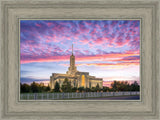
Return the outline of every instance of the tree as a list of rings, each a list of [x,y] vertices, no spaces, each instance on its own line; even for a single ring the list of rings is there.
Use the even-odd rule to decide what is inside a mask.
[[[48,85],[45,89],[46,92],[50,91],[51,89],[49,85],[48,83]]]
[[[25,84],[20,84],[20,92],[23,93],[27,93],[31,92],[31,87],[27,84],[23,83]]]
[[[60,86],[58,82],[56,81],[54,89],[54,92],[60,92]]]
[[[118,82],[117,81],[113,81],[115,82],[111,83],[112,89],[113,91],[117,91],[118,89]]]
[[[41,84],[36,83],[38,87],[39,92],[45,92],[46,90],[45,91],[46,87],[45,85],[44,87],[44,83],[39,83]]]
[[[98,83],[97,82],[96,88],[100,88]]]
[[[92,87],[91,90],[91,92],[96,92],[96,88],[94,87]]]
[[[89,88],[85,88],[86,93],[87,92],[91,92],[91,89]]]
[[[79,87],[78,90],[80,92],[84,91],[84,87]]]
[[[72,92],[76,92],[77,91],[77,87],[73,87],[72,90]]]
[[[100,90],[99,84],[97,82],[96,89],[95,87],[96,92]]]
[[[31,85],[31,89],[33,93],[37,93],[40,92],[39,85],[38,83],[33,82]]]
[[[69,83],[68,78],[65,78],[65,79],[62,85],[62,88],[61,88],[63,92],[71,92],[72,91],[72,87],[70,81]]]
[[[137,81],[133,81],[135,82],[131,84],[131,91],[139,91],[140,89],[139,85],[138,85]]]
[[[139,91],[140,88],[138,83],[136,82],[138,81],[133,81],[135,82],[130,85],[128,82],[129,81],[115,81],[110,85],[112,86],[111,90],[114,91]]]
[[[104,85],[103,90],[103,92],[107,92],[110,91],[109,87],[105,87]]]
[[[128,91],[129,89],[128,88],[128,84],[130,84],[126,81],[123,81],[119,82],[119,85],[117,89],[119,90],[117,91]]]

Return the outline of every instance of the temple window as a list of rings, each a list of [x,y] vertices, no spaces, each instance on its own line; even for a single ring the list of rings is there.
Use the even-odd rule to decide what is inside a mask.
[[[81,82],[81,86],[85,87],[85,77],[86,76],[82,75]]]

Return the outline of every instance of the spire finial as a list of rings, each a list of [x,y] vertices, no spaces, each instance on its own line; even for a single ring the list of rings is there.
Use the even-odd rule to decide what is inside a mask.
[[[72,56],[73,54],[73,43],[72,45]]]

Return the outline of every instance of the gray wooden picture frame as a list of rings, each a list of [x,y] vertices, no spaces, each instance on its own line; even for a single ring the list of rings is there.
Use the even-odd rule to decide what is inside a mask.
[[[160,119],[159,114],[160,114],[159,109],[160,92],[159,91],[160,84],[159,79],[159,46],[160,48],[159,39],[159,13],[160,0],[113,0],[66,0],[49,0],[45,1],[39,0],[31,0],[27,1],[23,0],[1,0],[1,15],[0,13],[1,21],[1,33],[0,44],[1,50],[0,54],[1,54],[0,60],[1,65],[0,80],[1,89],[0,90],[0,96],[1,100],[0,105],[0,120],[10,119],[14,120],[19,119],[74,119],[72,120],[81,119],[87,119],[85,120],[94,119],[133,119],[137,120],[148,119],[156,119],[156,120]],[[141,74],[141,100],[137,101],[107,101],[103,100],[99,101],[92,100],[88,101],[69,100],[63,101],[65,100],[50,101],[52,100],[44,101],[19,101],[19,89],[20,67],[20,52],[19,29],[19,19],[141,19],[141,49],[140,56],[141,64],[140,62]]]

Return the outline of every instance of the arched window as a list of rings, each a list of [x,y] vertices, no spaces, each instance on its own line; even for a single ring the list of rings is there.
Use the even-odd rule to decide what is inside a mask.
[[[84,87],[85,87],[85,75],[82,75],[81,80],[81,86]]]

